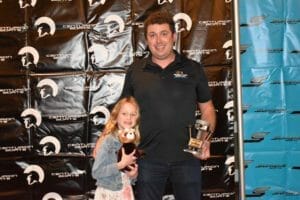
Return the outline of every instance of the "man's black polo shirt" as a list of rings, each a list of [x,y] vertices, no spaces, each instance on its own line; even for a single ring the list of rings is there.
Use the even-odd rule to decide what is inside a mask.
[[[184,152],[183,149],[187,147],[189,136],[187,126],[195,124],[195,113],[197,106],[197,102],[207,102],[211,97],[206,76],[200,64],[176,53],[176,57],[174,61],[164,69],[153,63],[149,57],[135,62],[128,70],[125,80],[122,96],[134,96],[139,104],[141,112],[141,120],[140,125],[141,139],[140,148],[144,149],[146,154],[144,159],[148,159],[165,162],[180,161],[194,157],[189,153]]]

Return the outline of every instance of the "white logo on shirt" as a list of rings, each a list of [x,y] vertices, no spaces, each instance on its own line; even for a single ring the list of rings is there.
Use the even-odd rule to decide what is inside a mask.
[[[188,76],[188,74],[183,73],[185,72],[180,71],[176,71],[173,75],[174,75],[174,78],[178,79],[176,78],[186,79]]]

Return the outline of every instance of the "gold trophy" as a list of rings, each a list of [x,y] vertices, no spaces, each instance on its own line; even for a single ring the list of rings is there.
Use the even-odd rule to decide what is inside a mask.
[[[209,123],[203,120],[199,119],[197,119],[195,124],[194,127],[196,129],[197,133],[196,138],[192,137],[192,130],[193,126],[189,125],[188,127],[189,133],[190,138],[188,144],[188,148],[184,149],[183,151],[191,153],[195,155],[200,155],[202,152],[202,148],[203,142],[208,141],[209,141],[212,135],[212,134],[209,130]],[[202,135],[205,134],[205,136]]]

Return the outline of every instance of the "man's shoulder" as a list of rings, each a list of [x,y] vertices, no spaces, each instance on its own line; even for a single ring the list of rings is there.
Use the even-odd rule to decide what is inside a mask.
[[[182,54],[177,53],[177,55],[179,58],[181,64],[185,66],[190,66],[195,67],[195,66],[197,67],[202,66],[201,63],[198,62],[188,57],[184,54],[180,53]]]
[[[129,70],[133,71],[132,70],[136,71],[134,70],[139,70],[144,68],[147,62],[147,59],[145,58],[136,58],[133,63],[129,66]]]

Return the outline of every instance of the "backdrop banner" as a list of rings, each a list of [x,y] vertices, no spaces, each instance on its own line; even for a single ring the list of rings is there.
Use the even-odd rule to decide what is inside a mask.
[[[93,163],[92,153],[95,143],[110,115],[110,110],[120,96],[123,87],[126,70],[133,61],[149,55],[143,32],[144,20],[151,13],[157,10],[166,10],[173,14],[177,32],[179,37],[174,46],[180,53],[202,64],[207,75],[218,117],[217,127],[211,144],[212,158],[203,162],[201,169],[203,176],[203,199],[234,199],[238,194],[234,179],[235,174],[234,129],[234,90],[232,78],[232,2],[228,0],[95,0],[0,0],[0,167],[0,199],[41,199],[45,200],[52,199],[58,200],[67,199],[93,199],[96,186],[91,176],[91,167]],[[174,199],[172,187],[167,185],[165,199]]]

